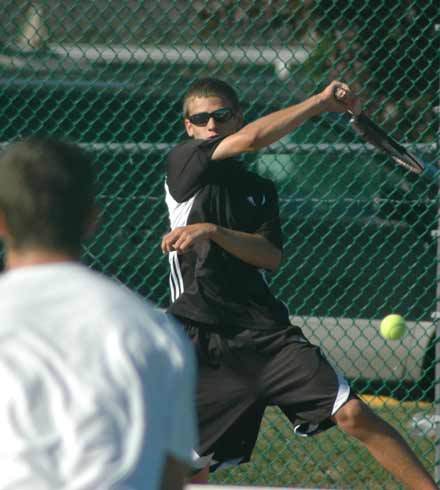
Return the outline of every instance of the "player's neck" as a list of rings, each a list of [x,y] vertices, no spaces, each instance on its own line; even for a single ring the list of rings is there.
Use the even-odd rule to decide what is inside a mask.
[[[34,249],[24,251],[8,250],[5,256],[5,269],[9,270],[37,265],[67,262],[74,262],[78,261],[78,257],[64,252],[53,251]]]

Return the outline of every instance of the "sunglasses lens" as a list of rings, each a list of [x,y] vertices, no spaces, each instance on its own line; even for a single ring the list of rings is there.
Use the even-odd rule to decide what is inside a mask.
[[[210,114],[206,112],[202,113],[198,113],[193,115],[188,118],[192,124],[199,126],[204,126],[208,123],[210,116]]]
[[[212,113],[212,115],[217,122],[226,122],[231,119],[232,115],[232,110],[228,108],[222,108]]]
[[[211,113],[205,112],[192,115],[188,117],[189,121],[193,124],[197,126],[206,126],[210,118],[213,117],[216,122],[226,122],[230,120],[233,114],[232,109],[228,108],[221,108]]]

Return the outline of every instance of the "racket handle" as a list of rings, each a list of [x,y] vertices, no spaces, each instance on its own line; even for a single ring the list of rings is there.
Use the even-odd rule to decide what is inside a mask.
[[[336,99],[336,100],[341,101],[343,98],[345,94],[345,90],[340,87],[336,87],[333,92],[333,94]]]

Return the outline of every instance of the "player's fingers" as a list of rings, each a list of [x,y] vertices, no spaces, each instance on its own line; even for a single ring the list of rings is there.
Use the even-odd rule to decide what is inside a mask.
[[[192,244],[192,240],[190,235],[186,234],[180,236],[178,240],[173,244],[175,250],[176,250],[180,253],[184,253]]]
[[[341,103],[353,114],[358,115],[362,110],[362,105],[360,99],[351,91],[350,87],[346,84],[341,83],[336,85],[334,89],[334,96],[337,101]]]
[[[164,236],[162,240],[161,246],[163,253],[168,253],[174,250],[174,245],[176,241],[179,237],[179,235],[178,231],[174,230],[173,231]]]
[[[325,110],[331,112],[344,112],[348,109],[345,103],[346,94],[349,90],[348,85],[344,83],[337,80],[334,80],[327,86],[321,94],[321,100],[324,104]]]
[[[167,235],[166,235],[162,237],[161,245],[161,249],[164,254],[167,253],[168,253],[167,239]]]
[[[333,94],[337,101],[339,102],[346,103],[348,98],[349,97],[351,92],[349,87],[347,84],[340,82],[335,82],[333,89]]]
[[[338,86],[336,86],[334,91],[334,95],[337,101],[342,102],[345,97],[346,93],[346,92],[342,87]]]

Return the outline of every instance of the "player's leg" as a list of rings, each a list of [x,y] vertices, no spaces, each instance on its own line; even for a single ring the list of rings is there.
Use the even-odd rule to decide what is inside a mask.
[[[420,462],[401,435],[391,426],[378,416],[361,400],[355,398],[350,400],[335,413],[333,419],[342,430],[362,442],[376,460],[398,480],[414,490],[433,490],[438,488],[434,481]]]
[[[295,432],[304,436],[313,435],[336,424],[343,430],[360,440],[381,465],[402,482],[417,490],[437,488],[432,479],[401,436],[390,426],[371,411],[368,406],[351,393],[348,384],[344,378],[338,375],[317,347],[294,334],[290,336],[288,332],[281,334],[278,342],[272,342],[268,349],[272,358],[267,364],[263,378],[265,382],[264,391],[271,404],[279,405],[292,423]]]
[[[210,473],[220,468],[231,467],[248,462],[255,444],[264,412],[264,405],[254,404],[245,411],[229,425],[225,425],[220,429],[221,425],[216,425],[213,429],[208,427],[203,423],[200,424],[200,459],[194,463],[199,466],[201,461],[209,461],[208,464],[190,478],[190,482],[194,484],[204,484],[208,483]],[[229,424],[232,419],[234,412],[230,410],[230,415],[226,412],[219,416],[223,424]]]
[[[209,473],[219,468],[237,465],[248,461],[256,441],[264,410],[256,401],[256,393],[254,387],[254,376],[256,375],[253,349],[249,353],[241,341],[235,342],[235,332],[225,338],[210,327],[192,324],[186,328],[187,333],[194,345],[198,361],[198,377],[196,401],[198,415],[199,445],[193,467],[201,469],[190,478],[191,483],[203,484],[208,483]]]
[[[296,328],[287,328],[277,334],[278,338],[274,337],[270,343],[266,343],[264,353],[269,356],[262,377],[262,390],[270,405],[278,405],[291,422],[295,433],[304,436],[314,435],[335,425],[331,417],[350,397],[350,388],[346,380],[338,375],[322,354],[320,348],[312,344]]]

